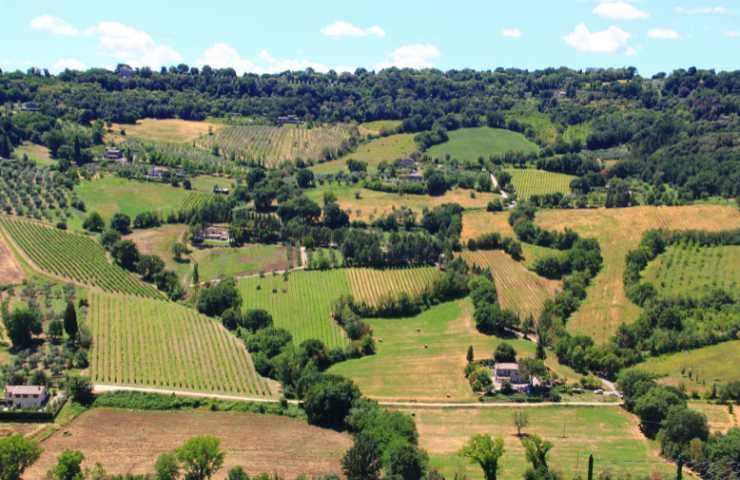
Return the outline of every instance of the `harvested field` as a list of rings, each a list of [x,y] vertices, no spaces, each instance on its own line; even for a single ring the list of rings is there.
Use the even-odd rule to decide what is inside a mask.
[[[624,261],[626,253],[637,246],[645,231],[655,228],[679,230],[688,229],[715,231],[740,227],[740,213],[733,207],[714,205],[693,205],[677,207],[655,207],[647,206],[619,209],[557,210],[539,210],[536,219],[537,224],[548,229],[561,230],[568,226],[584,236],[598,239],[604,259],[604,266],[589,288],[586,300],[568,322],[568,330],[592,336],[598,342],[604,342],[614,333],[620,324],[635,321],[640,309],[626,298],[623,283]]]
[[[16,284],[21,283],[26,276],[19,263],[12,252],[11,248],[7,244],[4,238],[0,237],[0,284]]]
[[[173,450],[195,435],[213,435],[219,438],[225,454],[224,467],[214,478],[224,479],[229,468],[241,466],[251,475],[260,472],[278,473],[286,478],[294,478],[300,474],[318,475],[328,473],[342,473],[339,461],[352,442],[349,435],[306,425],[304,420],[276,416],[241,413],[198,411],[176,412],[136,411],[96,408],[85,413],[44,442],[42,456],[27,473],[25,478],[40,479],[55,463],[57,457],[64,449],[80,449],[86,456],[83,466],[91,467],[99,461],[110,474],[138,474],[151,473],[158,455]]]
[[[203,121],[196,121],[176,119],[156,119],[149,118],[138,120],[135,125],[127,124],[113,124],[112,131],[109,135],[112,135],[115,141],[121,141],[132,138],[148,141],[177,143],[190,142],[208,133],[210,129],[214,132],[224,127],[223,124],[214,123]],[[126,135],[122,136],[120,133],[121,129],[125,129]]]
[[[727,405],[706,403],[701,401],[691,401],[688,405],[690,409],[698,411],[707,416],[710,429],[713,432],[727,432],[730,428],[734,428],[740,425],[740,412],[735,409],[730,413]]]
[[[389,132],[394,130],[401,126],[402,122],[401,120],[374,120],[376,121],[365,122],[358,125],[358,127],[361,132],[362,133],[374,135],[379,135],[385,132]]]
[[[351,268],[346,270],[354,298],[374,306],[385,297],[402,292],[412,295],[417,295],[432,285],[439,272],[435,267],[422,267],[418,268],[404,268],[379,270],[367,268]]]
[[[463,216],[463,227],[460,239],[464,242],[472,238],[476,238],[486,233],[492,233],[496,232],[515,239],[515,235],[511,226],[508,222],[509,212],[501,212],[493,213],[482,210],[465,212]]]
[[[506,253],[500,250],[467,252],[461,254],[467,263],[490,269],[494,277],[496,288],[501,305],[518,313],[522,319],[531,314],[536,320],[542,310],[545,300],[554,296],[562,286],[561,281],[547,279],[527,270],[523,264],[514,260]]]

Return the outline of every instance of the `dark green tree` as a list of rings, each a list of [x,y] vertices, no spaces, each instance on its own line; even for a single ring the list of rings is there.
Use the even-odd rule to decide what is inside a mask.
[[[12,343],[15,348],[23,348],[27,347],[31,344],[33,335],[41,334],[42,330],[41,313],[35,308],[22,307],[17,307],[9,314],[3,316],[6,332]]]
[[[370,437],[361,434],[355,436],[353,445],[346,453],[342,459],[342,469],[348,480],[377,480],[380,474],[381,466],[380,452],[376,444]]]
[[[93,232],[102,232],[105,225],[103,219],[99,213],[95,212],[90,212],[83,222],[83,229]]]
[[[130,240],[120,240],[114,244],[111,250],[111,255],[116,263],[123,268],[130,271],[135,271],[140,255],[136,244]]]
[[[112,216],[110,225],[112,229],[117,231],[123,235],[130,233],[131,219],[128,215],[121,213],[116,213]]]
[[[30,466],[39,458],[42,451],[35,441],[29,440],[18,434],[15,434],[0,438],[0,480],[20,480],[24,471]]]
[[[77,335],[78,331],[78,326],[76,310],[72,302],[68,302],[65,309],[64,316],[64,329],[70,339],[75,339]]]

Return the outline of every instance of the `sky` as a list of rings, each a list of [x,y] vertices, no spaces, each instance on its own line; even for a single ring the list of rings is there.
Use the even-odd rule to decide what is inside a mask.
[[[692,66],[722,70],[740,70],[740,0],[451,0],[283,0],[277,1],[229,0],[133,0],[106,2],[71,0],[0,0],[0,68],[5,71],[47,68],[53,72],[94,67],[113,68],[119,63],[156,68],[183,63],[193,66],[232,67],[238,72],[270,73],[301,69],[352,71],[358,67],[376,70],[389,67],[489,70],[500,67],[531,69],[566,66],[573,68],[636,66],[643,76]]]

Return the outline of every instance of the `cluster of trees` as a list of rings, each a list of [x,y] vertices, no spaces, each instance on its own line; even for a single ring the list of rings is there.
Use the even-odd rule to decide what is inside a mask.
[[[472,251],[479,250],[496,250],[500,249],[507,253],[515,260],[520,261],[523,257],[523,251],[520,243],[513,239],[508,237],[503,237],[497,232],[485,233],[476,238],[472,238],[468,240],[467,245],[468,249]]]
[[[535,261],[534,270],[540,275],[552,279],[559,279],[566,275],[576,272],[586,272],[592,278],[601,268],[603,261],[598,241],[594,239],[586,239],[578,238],[564,254],[558,255],[546,255],[539,258]]]
[[[537,160],[536,165],[538,169],[555,172],[558,172],[581,177],[589,173],[599,172],[602,169],[597,161],[580,154],[565,154],[565,155],[543,158]]]
[[[561,250],[567,250],[571,248],[579,238],[578,234],[574,231],[568,228],[561,232],[555,232],[543,229],[535,224],[534,220],[536,212],[536,206],[528,203],[520,203],[511,213],[508,220],[519,240],[526,243],[530,243],[541,246],[555,248]]]
[[[415,233],[403,232],[394,232],[387,239],[380,233],[355,229],[350,229],[345,236],[341,246],[341,250],[346,263],[355,266],[369,266],[377,268],[410,265],[431,265],[438,262],[443,251],[443,244],[438,238],[423,231]]]
[[[469,283],[470,297],[474,306],[474,319],[477,329],[481,332],[489,335],[493,334],[506,337],[511,335],[514,329],[518,328],[520,324],[520,320],[516,313],[510,310],[503,309],[498,302],[496,289],[489,270],[484,274],[480,274],[472,278]]]
[[[649,438],[659,438],[662,454],[682,465],[687,465],[706,478],[733,478],[736,472],[738,453],[740,449],[740,428],[732,428],[726,434],[720,433],[710,434],[706,416],[688,408],[686,396],[679,390],[673,387],[657,384],[653,375],[644,371],[632,369],[621,373],[618,380],[620,390],[624,393],[625,407],[639,417],[641,429]]]

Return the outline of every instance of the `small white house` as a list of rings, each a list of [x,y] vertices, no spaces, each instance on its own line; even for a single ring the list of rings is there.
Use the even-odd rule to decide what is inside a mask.
[[[47,388],[44,386],[18,385],[9,385],[5,387],[5,402],[15,408],[26,409],[38,409],[44,406],[48,398]]]

